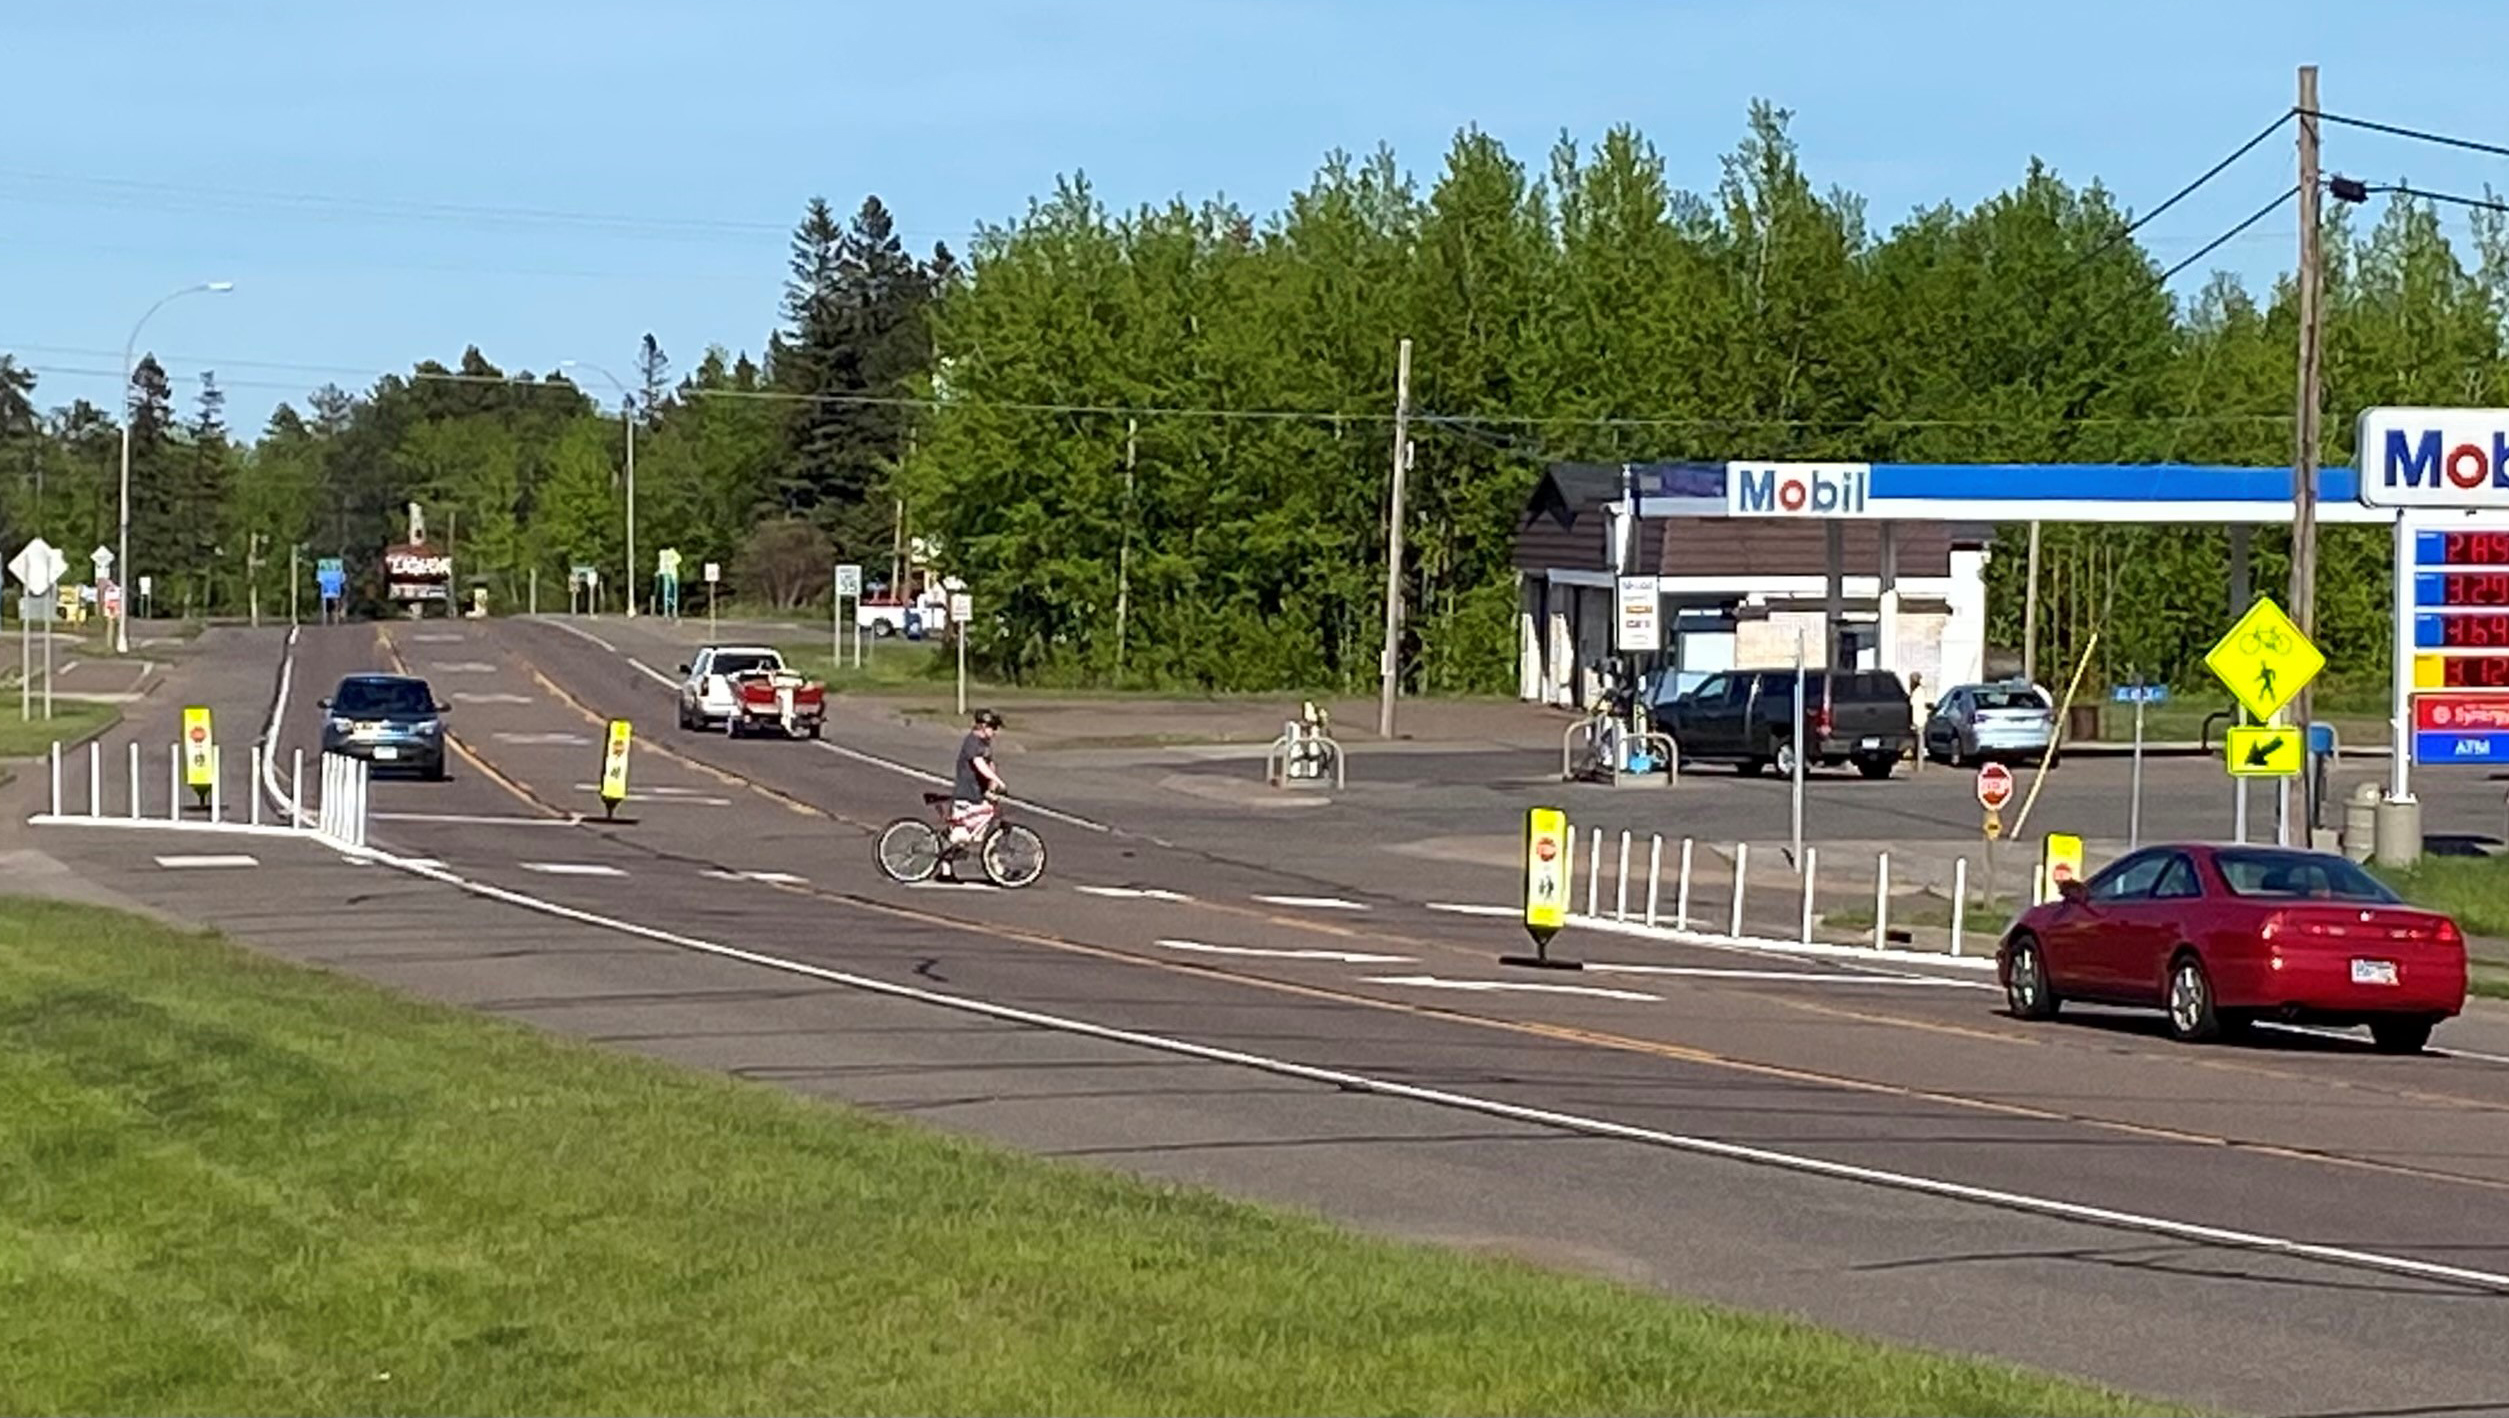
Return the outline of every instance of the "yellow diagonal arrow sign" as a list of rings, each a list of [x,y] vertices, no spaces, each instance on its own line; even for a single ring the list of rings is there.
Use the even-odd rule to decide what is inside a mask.
[[[2287,725],[2251,725],[2230,727],[2226,734],[2226,767],[2232,776],[2281,777],[2294,776],[2300,773],[2304,757],[2300,727]]]

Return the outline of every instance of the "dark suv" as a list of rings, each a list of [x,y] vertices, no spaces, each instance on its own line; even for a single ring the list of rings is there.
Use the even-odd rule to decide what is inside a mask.
[[[1687,693],[1648,705],[1654,728],[1673,735],[1682,763],[1730,763],[1748,775],[1773,767],[1791,774],[1796,742],[1808,745],[1807,766],[1853,764],[1866,778],[1888,778],[1914,739],[1909,692],[1893,671],[1804,671],[1804,716],[1807,722],[1800,734],[1794,722],[1795,669],[1740,670],[1711,675]]]
[[[410,768],[430,780],[441,781],[448,777],[443,719],[447,707],[436,701],[428,682],[415,677],[384,674],[360,674],[342,678],[332,696],[318,701],[325,714],[321,734],[321,750],[366,759],[379,769]]]

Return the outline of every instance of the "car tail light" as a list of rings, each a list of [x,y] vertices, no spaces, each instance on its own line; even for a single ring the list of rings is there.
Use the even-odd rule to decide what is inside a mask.
[[[2463,946],[2464,938],[2459,927],[2452,917],[2442,916],[2434,937],[2438,944],[2449,946]]]

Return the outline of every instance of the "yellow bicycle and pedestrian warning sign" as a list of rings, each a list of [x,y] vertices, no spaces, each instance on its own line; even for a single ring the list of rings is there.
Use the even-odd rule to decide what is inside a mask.
[[[2305,759],[2302,730],[2296,725],[2269,724],[2233,726],[2226,730],[2226,762],[2229,774],[2236,777],[2290,777],[2300,774]]]
[[[2326,658],[2271,597],[2260,597],[2205,656],[2205,663],[2257,721],[2269,720],[2295,697],[2324,669]]]

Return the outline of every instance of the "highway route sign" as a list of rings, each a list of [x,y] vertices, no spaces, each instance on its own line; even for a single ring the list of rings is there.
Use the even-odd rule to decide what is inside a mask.
[[[2270,720],[2323,670],[2326,658],[2271,597],[2260,597],[2205,656],[2205,663],[2257,721]]]
[[[2248,725],[2229,727],[2226,731],[2225,763],[2229,774],[2235,777],[2290,777],[2300,774],[2305,760],[2303,730],[2297,725]]]

